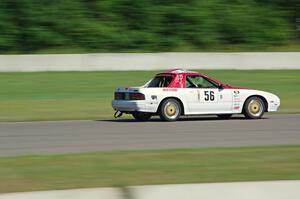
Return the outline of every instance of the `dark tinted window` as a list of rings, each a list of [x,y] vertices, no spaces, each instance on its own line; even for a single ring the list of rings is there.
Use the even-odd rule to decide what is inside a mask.
[[[168,87],[169,85],[172,81],[173,77],[171,76],[156,76],[148,85],[148,87]]]

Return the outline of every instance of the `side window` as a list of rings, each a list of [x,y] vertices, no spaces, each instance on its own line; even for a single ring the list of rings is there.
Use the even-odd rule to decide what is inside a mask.
[[[172,76],[156,76],[148,85],[148,87],[168,87],[171,82],[172,82],[173,78]]]
[[[186,87],[189,88],[217,88],[217,85],[215,83],[208,80],[204,77],[200,76],[186,76]]]

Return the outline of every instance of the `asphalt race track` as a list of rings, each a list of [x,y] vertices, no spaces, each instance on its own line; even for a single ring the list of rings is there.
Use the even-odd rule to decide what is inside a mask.
[[[137,122],[134,120],[125,119],[94,121],[77,121],[6,123],[0,123],[0,156],[36,154],[69,153],[112,150],[153,149],[180,148],[205,147],[240,146],[269,145],[283,145],[300,144],[300,114],[291,114],[289,115],[266,115],[264,119],[258,120],[247,120],[242,117],[235,117],[229,120],[220,120],[215,117],[203,117],[186,119],[176,122],[162,122],[156,119],[148,122]]]

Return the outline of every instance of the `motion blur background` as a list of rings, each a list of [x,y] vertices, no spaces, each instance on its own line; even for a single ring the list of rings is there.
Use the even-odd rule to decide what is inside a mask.
[[[126,187],[134,185],[188,183],[281,180],[300,180],[300,174],[300,122],[300,71],[298,65],[300,51],[300,0],[83,0],[0,0],[0,70],[0,108],[0,193],[46,190],[99,187],[120,187],[127,199],[129,191]],[[218,120],[214,118],[203,118],[186,119],[173,123],[164,123],[157,120],[146,122],[136,122],[129,116],[118,120],[113,118],[114,111],[111,106],[115,87],[120,86],[137,86],[142,85],[160,71],[124,71],[91,71],[85,72],[74,69],[74,63],[83,67],[111,63],[102,57],[113,52],[109,59],[119,61],[116,69],[124,69],[123,55],[153,52],[214,52],[224,52],[224,54],[238,54],[220,60],[235,61],[237,69],[220,70],[222,62],[204,53],[207,59],[217,61],[213,69],[203,70],[203,65],[197,63],[195,68],[227,84],[247,87],[272,92],[280,97],[281,103],[278,115],[265,114],[267,119],[248,121],[241,117],[235,117],[230,120]],[[227,52],[275,52],[269,57],[262,53],[258,59],[245,59],[244,53],[228,53]],[[270,68],[262,60],[271,60],[277,64],[278,54],[286,57],[279,63],[282,70]],[[49,71],[53,63],[64,63],[68,70],[61,72],[55,70]],[[238,70],[253,60],[260,64],[256,69]],[[138,56],[134,70],[141,70],[140,63],[147,62],[143,56]],[[173,60],[164,53],[152,53],[168,60]],[[84,58],[81,55],[86,53],[96,53]],[[184,59],[182,63],[187,67],[191,66]],[[172,65],[160,64],[164,67],[175,67]],[[105,147],[114,151],[103,152]],[[287,67],[288,61],[292,62],[292,67]],[[76,120],[57,122],[55,120]],[[175,55],[188,53],[169,53]],[[215,57],[219,57],[221,53],[216,53]],[[57,56],[47,54],[64,54]],[[199,53],[193,53],[198,58]]]
[[[66,0],[62,1],[54,0],[1,0],[0,5],[0,54],[37,53],[79,53],[102,52],[138,52],[179,51],[300,51],[300,0],[216,0],[166,0],[162,1],[156,0]]]

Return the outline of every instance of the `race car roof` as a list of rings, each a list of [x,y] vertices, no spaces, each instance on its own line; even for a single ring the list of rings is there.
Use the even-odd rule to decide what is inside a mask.
[[[216,82],[221,84],[221,82],[211,77],[210,77],[206,74],[201,73],[193,71],[181,69],[173,69],[171,70],[167,70],[163,72],[158,74],[159,75],[175,75],[179,74],[192,75],[200,75],[208,78]]]
[[[217,83],[222,85],[226,88],[234,88],[234,87],[224,84],[218,80],[209,76],[206,74],[193,71],[181,69],[179,68],[180,69],[175,69],[167,70],[161,73],[157,74],[158,75],[176,75],[180,74],[191,75],[200,75],[205,77]],[[242,88],[241,86],[240,88]]]
[[[200,74],[198,72],[190,71],[191,70],[177,69],[170,69],[172,70],[167,70],[159,74],[174,74],[187,73],[192,74],[190,73],[196,74]]]

